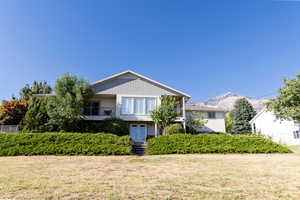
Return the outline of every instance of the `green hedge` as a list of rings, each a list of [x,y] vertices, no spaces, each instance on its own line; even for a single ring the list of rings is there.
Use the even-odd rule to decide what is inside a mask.
[[[125,121],[117,118],[107,118],[107,119],[99,121],[82,120],[77,123],[75,127],[74,125],[74,132],[89,133],[97,133],[102,132],[111,133],[116,135],[121,136],[129,135],[129,126],[128,122]]]
[[[185,134],[175,134],[173,135],[161,136],[148,140],[148,154],[152,155],[163,154],[176,154],[199,153],[288,153],[292,152],[288,148],[263,137],[251,135],[237,135],[215,134],[201,134],[197,135]]]
[[[0,156],[35,155],[126,155],[131,154],[132,148],[131,141],[129,136],[122,136],[122,137],[111,134],[105,134],[101,133],[95,134],[71,133],[10,133],[4,134],[0,134]]]

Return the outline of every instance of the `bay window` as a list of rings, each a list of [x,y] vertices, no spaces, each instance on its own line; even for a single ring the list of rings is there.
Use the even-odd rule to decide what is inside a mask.
[[[121,113],[125,115],[150,115],[151,111],[156,108],[156,98],[140,97],[122,97],[122,100]]]

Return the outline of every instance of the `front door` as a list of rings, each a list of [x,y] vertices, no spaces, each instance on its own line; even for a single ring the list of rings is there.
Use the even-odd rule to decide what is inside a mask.
[[[145,142],[146,140],[147,132],[146,125],[144,124],[131,124],[130,127],[130,135],[133,141],[136,142]]]

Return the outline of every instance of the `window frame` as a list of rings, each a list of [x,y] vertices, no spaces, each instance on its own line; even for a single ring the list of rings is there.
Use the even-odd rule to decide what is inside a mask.
[[[87,102],[88,105],[85,105],[84,109],[83,110],[83,114],[86,116],[96,116],[100,115],[100,101],[94,101],[92,100]],[[96,111],[93,109],[97,108],[97,112],[95,115],[94,111]],[[88,113],[86,113],[86,109],[88,109]],[[94,105],[97,104],[97,106]]]
[[[121,115],[136,115],[147,116],[151,115],[151,112],[149,112],[148,106],[148,100],[150,99],[154,100],[154,106],[152,110],[156,108],[157,106],[157,97],[140,97],[126,96],[122,96],[121,99]],[[129,113],[124,113],[124,110],[127,110],[123,107],[124,105],[124,99],[133,99],[129,101],[132,101],[133,103],[132,113],[128,112]],[[136,112],[139,108],[137,106],[138,99],[141,100],[142,98],[143,102],[143,109],[142,107],[143,112]],[[130,110],[130,108],[127,109]]]
[[[208,119],[216,119],[216,112],[215,111],[209,111],[207,112],[207,117]],[[212,113],[212,116],[211,116]],[[212,116],[214,116],[212,117]]]
[[[293,138],[296,139],[300,139],[300,131],[294,131],[293,134]]]

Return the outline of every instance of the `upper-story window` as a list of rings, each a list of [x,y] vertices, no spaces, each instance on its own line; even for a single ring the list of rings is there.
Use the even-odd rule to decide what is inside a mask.
[[[151,111],[156,108],[156,98],[140,97],[122,97],[122,100],[121,113],[127,115],[134,115],[132,114],[139,115],[150,115]]]
[[[84,108],[84,115],[99,115],[99,102],[96,102],[91,101],[87,102],[87,103]]]
[[[216,117],[216,113],[214,112],[208,112],[208,118],[211,119],[215,119]]]

